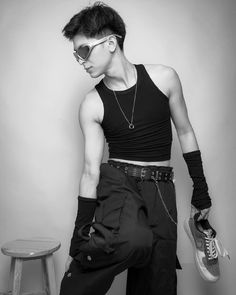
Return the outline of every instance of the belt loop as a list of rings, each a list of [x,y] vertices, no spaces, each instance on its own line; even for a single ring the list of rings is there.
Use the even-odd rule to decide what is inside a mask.
[[[175,181],[174,176],[174,172],[172,170],[171,175],[171,179],[174,183]]]
[[[157,169],[155,172],[155,179],[158,180],[159,180],[159,171]]]
[[[141,168],[141,181],[143,181],[145,176],[145,168]]]

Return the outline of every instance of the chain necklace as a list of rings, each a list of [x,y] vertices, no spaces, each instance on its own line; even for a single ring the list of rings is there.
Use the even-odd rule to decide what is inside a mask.
[[[133,104],[132,111],[131,120],[129,121],[122,108],[119,102],[116,94],[114,90],[113,91],[115,98],[119,107],[121,112],[123,115],[125,119],[128,123],[129,125],[129,129],[134,129],[133,118],[134,120],[134,112],[136,100],[137,88],[137,84],[138,80],[137,78],[135,89],[134,99]],[[135,70],[134,71],[135,73]]]

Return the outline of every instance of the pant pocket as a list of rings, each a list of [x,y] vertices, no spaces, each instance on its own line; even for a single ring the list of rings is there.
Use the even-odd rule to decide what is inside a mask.
[[[120,195],[118,196],[114,194],[108,197],[98,198],[98,204],[95,213],[95,221],[92,225],[93,230],[90,234],[90,237],[81,245],[79,254],[77,257],[81,264],[85,268],[89,268],[93,269],[109,265],[115,261],[119,259],[117,252],[119,248],[119,233],[121,217],[122,213],[125,203],[125,195]]]
[[[100,269],[106,267],[108,267],[117,263],[121,260],[117,252],[107,253],[106,253],[102,251],[90,251],[86,252],[82,252],[78,255],[76,259],[77,261],[80,265],[82,269],[82,270],[86,271]]]
[[[98,199],[98,205],[96,209],[95,216],[95,222],[100,223],[108,229],[112,230],[119,231],[120,225],[120,221],[122,212],[125,202],[125,196],[118,196],[114,195],[116,196],[110,196],[104,199]]]

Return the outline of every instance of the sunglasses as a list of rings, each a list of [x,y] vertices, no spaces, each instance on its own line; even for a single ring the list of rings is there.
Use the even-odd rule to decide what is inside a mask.
[[[89,45],[82,45],[76,50],[73,53],[77,61],[81,64],[87,60],[91,53],[94,47],[107,41],[111,36],[115,36],[119,38],[123,38],[119,35],[115,34],[111,34],[111,35],[106,36],[100,39]]]

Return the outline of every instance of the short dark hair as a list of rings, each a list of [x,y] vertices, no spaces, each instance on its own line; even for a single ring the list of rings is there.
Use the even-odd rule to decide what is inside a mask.
[[[122,36],[122,38],[117,38],[117,41],[121,50],[123,51],[123,45],[126,33],[125,23],[118,13],[112,8],[100,1],[96,1],[92,6],[88,6],[72,17],[68,24],[63,28],[62,32],[65,37],[71,41],[77,34],[81,34],[88,38],[98,37],[102,37],[112,33]]]

